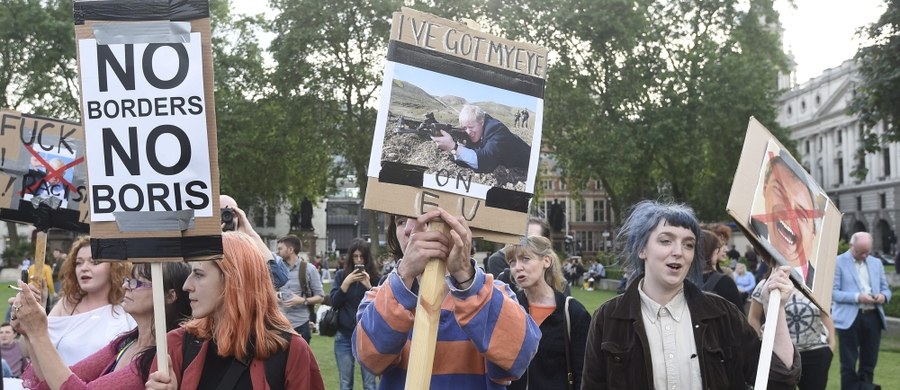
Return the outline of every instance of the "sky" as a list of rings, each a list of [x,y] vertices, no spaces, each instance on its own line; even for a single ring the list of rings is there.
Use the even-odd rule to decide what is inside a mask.
[[[858,28],[875,21],[884,12],[884,0],[793,0],[795,7],[791,7],[788,0],[776,0],[776,7],[779,11],[784,29],[784,37],[785,49],[793,53],[796,64],[796,82],[803,83],[821,74],[824,70],[838,66],[844,61],[853,57],[863,40],[854,37]],[[232,0],[233,11],[237,13],[266,13],[268,17],[273,17],[274,13],[266,7],[259,5],[263,2],[259,0]]]
[[[776,0],[776,7],[781,15],[781,20],[784,30],[784,39],[785,49],[793,54],[796,64],[796,82],[803,83],[821,74],[824,70],[838,66],[844,61],[853,57],[863,40],[855,37],[857,29],[875,21],[884,11],[884,0],[794,0],[796,8],[792,9],[786,0]]]

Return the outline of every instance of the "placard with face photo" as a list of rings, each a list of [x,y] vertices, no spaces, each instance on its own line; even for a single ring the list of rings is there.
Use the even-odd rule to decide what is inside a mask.
[[[369,163],[366,208],[400,215],[415,216],[437,205],[453,213],[464,215],[474,229],[509,235],[523,235],[530,198],[533,194],[541,143],[546,49],[522,42],[514,42],[471,29],[465,25],[409,9],[394,14],[375,135]]]
[[[751,118],[741,157],[727,206],[728,211],[760,254],[780,264],[792,267],[792,277],[797,287],[805,293],[825,312],[830,312],[831,294],[841,219],[841,214],[822,189],[779,141],[757,121]]]

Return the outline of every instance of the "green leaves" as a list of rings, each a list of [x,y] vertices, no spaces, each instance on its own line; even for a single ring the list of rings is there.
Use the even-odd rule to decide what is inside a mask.
[[[0,5],[0,107],[16,109],[25,112],[72,119],[78,118],[79,104],[72,13],[72,2],[68,0],[4,0]]]
[[[855,57],[859,65],[860,82],[850,106],[851,112],[858,117],[864,128],[863,140],[857,152],[857,158],[862,158],[867,154],[879,151],[883,143],[900,141],[900,77],[900,0],[885,0],[886,10],[878,20],[860,31],[862,35],[874,42],[871,46],[860,48]],[[851,175],[860,180],[866,177],[867,169],[862,165],[853,170]],[[875,127],[880,122],[886,123],[886,127],[879,140]]]

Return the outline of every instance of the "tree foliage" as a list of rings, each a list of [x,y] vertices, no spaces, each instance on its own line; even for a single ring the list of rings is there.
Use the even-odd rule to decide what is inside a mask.
[[[210,3],[213,26],[213,42],[221,192],[232,195],[241,205],[278,205],[283,202],[298,207],[304,196],[314,199],[324,193],[329,172],[330,156],[325,139],[320,135],[324,126],[317,112],[317,100],[303,96],[286,100],[277,95],[273,82],[273,69],[267,66],[264,51],[258,39],[266,24],[261,15],[233,17],[229,12],[229,1],[215,0]]]
[[[75,61],[74,28],[71,0],[4,0],[0,5],[0,107],[65,119],[77,119],[79,107],[78,96],[78,81]]]
[[[401,2],[394,0],[380,0],[364,2],[352,0],[270,0],[271,7],[280,12],[270,27],[276,36],[271,45],[272,54],[277,64],[274,73],[275,87],[281,100],[297,104],[305,98],[317,101],[315,109],[322,126],[320,137],[334,154],[342,156],[349,170],[355,177],[363,197],[366,189],[368,163],[375,127],[376,111],[374,107],[377,92],[381,82],[382,66],[389,34],[391,13],[399,9]],[[373,214],[369,220],[373,247],[378,243],[376,220]]]
[[[877,21],[861,29],[861,34],[873,42],[870,46],[860,48],[855,57],[859,67],[860,82],[851,104],[851,111],[858,117],[864,128],[862,141],[856,155],[857,160],[861,160],[867,153],[881,152],[883,143],[900,141],[900,0],[885,0],[886,10]],[[858,164],[851,174],[858,179],[864,178],[868,172],[864,165]],[[880,122],[884,123],[887,129],[879,136],[874,128]]]
[[[552,52],[545,99],[544,136],[574,188],[593,178],[600,179],[618,215],[637,200],[661,198],[690,203],[703,219],[722,219],[725,215],[725,206],[737,165],[749,117],[754,116],[769,127],[784,142],[787,138],[775,122],[776,75],[786,62],[779,43],[776,26],[778,15],[769,0],[711,2],[688,0],[665,2],[646,0],[623,2],[615,0],[573,0],[489,2],[485,12],[493,17],[498,29],[510,37],[546,45]]]

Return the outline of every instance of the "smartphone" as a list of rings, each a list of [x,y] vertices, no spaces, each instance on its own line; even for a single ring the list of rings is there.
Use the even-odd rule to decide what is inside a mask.
[[[22,282],[28,284],[29,282],[29,274],[27,269],[23,269],[21,272],[21,278]]]
[[[365,270],[365,265],[363,264],[357,264],[355,265],[354,266],[354,272],[364,272]]]

